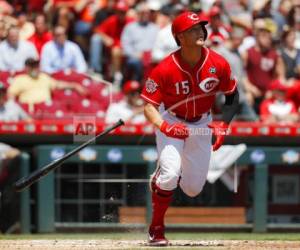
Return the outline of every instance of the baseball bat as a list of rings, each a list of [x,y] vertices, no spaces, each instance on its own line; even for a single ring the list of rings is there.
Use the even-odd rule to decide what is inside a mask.
[[[18,192],[19,192],[30,186],[34,183],[36,182],[51,171],[59,167],[62,163],[85,147],[98,138],[103,136],[109,133],[113,130],[122,125],[124,125],[124,122],[120,119],[119,121],[110,127],[106,128],[103,132],[90,139],[66,154],[60,158],[37,170],[33,172],[28,176],[26,176],[18,180],[13,186],[14,190]]]

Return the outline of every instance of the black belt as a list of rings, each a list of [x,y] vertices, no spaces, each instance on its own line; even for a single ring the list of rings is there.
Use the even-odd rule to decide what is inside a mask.
[[[182,120],[185,120],[187,122],[196,122],[200,120],[203,116],[204,115],[196,116],[198,117],[189,118],[183,117],[177,114],[175,114],[176,117]],[[204,114],[208,115],[206,116],[210,115],[210,112],[208,112]]]

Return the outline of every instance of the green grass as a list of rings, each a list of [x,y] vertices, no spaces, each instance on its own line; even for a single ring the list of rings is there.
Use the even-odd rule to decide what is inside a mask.
[[[258,234],[252,233],[166,233],[166,236],[171,240],[271,240],[300,241],[300,233],[262,233]],[[46,239],[50,240],[69,239],[78,239],[97,240],[104,239],[127,240],[146,240],[146,234],[138,232],[125,233],[121,233],[101,233],[79,234],[34,234],[22,235],[24,234],[16,235],[0,235],[0,240],[35,239]]]

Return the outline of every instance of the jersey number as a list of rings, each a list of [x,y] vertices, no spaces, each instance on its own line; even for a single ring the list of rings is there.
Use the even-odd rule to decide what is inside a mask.
[[[181,81],[183,82],[178,82],[175,84],[176,90],[176,94],[178,95],[182,93],[183,94],[188,94],[189,92],[189,86],[188,81]]]

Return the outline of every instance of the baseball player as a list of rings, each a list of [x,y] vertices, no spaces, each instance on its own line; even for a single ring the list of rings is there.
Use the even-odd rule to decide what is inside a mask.
[[[200,193],[205,183],[208,171],[211,149],[217,150],[222,145],[226,132],[233,117],[237,110],[239,97],[235,81],[231,74],[230,66],[222,56],[204,46],[207,33],[205,26],[208,22],[201,19],[195,12],[184,12],[175,18],[172,24],[172,32],[175,39],[180,48],[160,62],[153,70],[145,83],[141,96],[145,101],[144,113],[146,117],[156,128],[156,139],[159,158],[157,169],[151,177],[152,201],[152,222],[149,228],[149,244],[156,246],[167,246],[168,242],[164,234],[164,215],[172,199],[173,190],[179,186],[189,197],[194,197]],[[210,113],[217,92],[223,92],[226,97],[222,112],[222,121],[211,123],[212,119]],[[212,132],[216,136],[215,142],[211,148]]]

